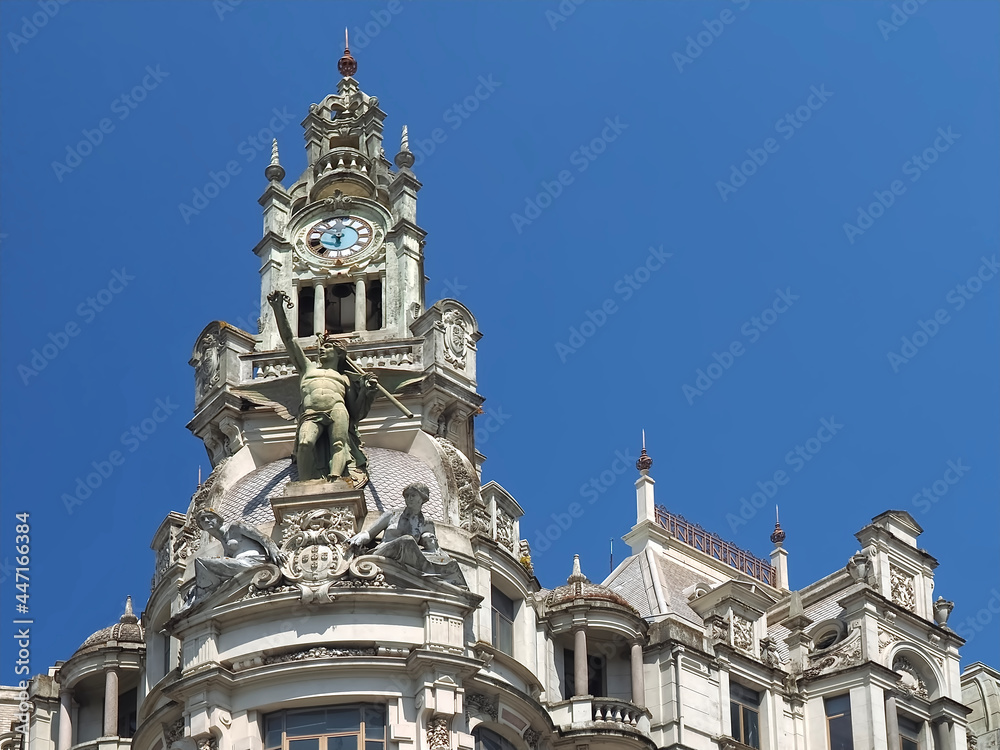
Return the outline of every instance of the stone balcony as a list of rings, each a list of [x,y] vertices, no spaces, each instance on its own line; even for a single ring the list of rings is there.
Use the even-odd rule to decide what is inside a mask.
[[[591,743],[601,747],[656,747],[650,736],[650,712],[629,701],[611,697],[577,696],[570,699],[550,704],[548,708],[551,717],[563,737],[572,737],[578,741],[586,735]]]

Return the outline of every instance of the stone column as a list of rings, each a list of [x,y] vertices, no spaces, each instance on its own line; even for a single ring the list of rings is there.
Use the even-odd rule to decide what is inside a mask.
[[[299,337],[299,313],[300,297],[299,299],[300,290],[298,286],[293,286],[291,296],[294,306],[292,310],[286,310],[286,314],[288,318],[294,337]],[[264,315],[264,310],[262,310],[262,320]]]
[[[367,312],[366,283],[364,278],[358,278],[355,283],[355,331],[363,331],[367,330]]]
[[[118,719],[119,681],[117,672],[113,669],[107,669],[105,673],[104,725],[103,737],[112,737],[118,735]]]
[[[574,656],[575,696],[582,696],[588,694],[589,681],[588,676],[587,639],[585,629],[581,627],[575,631]]]
[[[314,282],[314,334],[319,335],[325,333],[326,323],[326,312],[325,291],[323,283],[320,279]]]
[[[895,696],[891,694],[886,697],[885,707],[887,734],[888,746],[894,749],[900,747],[900,739],[898,721],[898,717]]]
[[[640,707],[644,707],[645,703],[645,698],[644,694],[645,690],[643,668],[643,660],[642,643],[636,642],[631,645],[631,672],[632,702]]]
[[[72,718],[71,720],[73,695],[71,689],[65,688],[60,691],[59,724],[57,750],[68,750],[72,744]]]

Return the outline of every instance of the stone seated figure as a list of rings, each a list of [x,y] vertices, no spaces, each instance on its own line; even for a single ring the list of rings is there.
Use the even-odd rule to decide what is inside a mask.
[[[278,548],[272,540],[253,528],[238,522],[225,523],[220,515],[213,510],[207,509],[199,512],[196,517],[198,525],[223,543],[224,558],[198,558],[194,561],[195,585],[189,592],[187,601],[189,605],[204,598],[243,571],[269,563],[278,565],[281,557]]]
[[[456,561],[439,548],[433,522],[426,520],[420,508],[428,501],[430,493],[426,485],[419,483],[407,485],[402,494],[406,505],[403,509],[384,513],[370,529],[358,533],[349,540],[349,544],[364,554],[378,555],[398,562],[405,567],[427,578],[437,579],[455,585],[467,588],[465,579]],[[381,532],[383,536],[381,542],[372,549],[366,549]]]

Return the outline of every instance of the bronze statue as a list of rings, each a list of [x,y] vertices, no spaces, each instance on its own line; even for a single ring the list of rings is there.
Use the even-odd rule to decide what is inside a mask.
[[[367,480],[367,459],[363,451],[357,424],[367,416],[379,388],[375,375],[354,372],[350,369],[346,349],[324,334],[318,336],[319,362],[315,363],[306,358],[290,327],[283,306],[292,306],[285,292],[275,291],[266,297],[273,310],[279,334],[299,375],[300,405],[294,451],[300,480],[325,478],[330,481],[343,478],[355,486],[362,486]]]

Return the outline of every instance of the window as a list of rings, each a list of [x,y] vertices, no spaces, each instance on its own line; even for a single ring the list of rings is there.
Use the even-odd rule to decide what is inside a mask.
[[[494,587],[491,589],[492,611],[492,635],[494,647],[506,654],[512,655],[513,647],[513,622],[515,618],[515,604],[513,600]]]
[[[922,724],[903,716],[898,716],[898,722],[900,741],[900,750],[918,750],[919,746],[919,740]]]
[[[830,750],[854,750],[851,721],[850,700],[849,695],[844,695],[825,699],[825,710],[826,714],[829,745]]]
[[[386,711],[384,706],[367,704],[293,710],[268,715],[265,719],[265,741],[264,746],[266,750],[385,750]]]
[[[473,736],[475,740],[475,750],[515,750],[514,744],[497,733],[478,725],[473,731]]]
[[[731,705],[731,736],[735,739],[752,748],[760,748],[759,713],[761,694],[736,683],[730,683]]]

